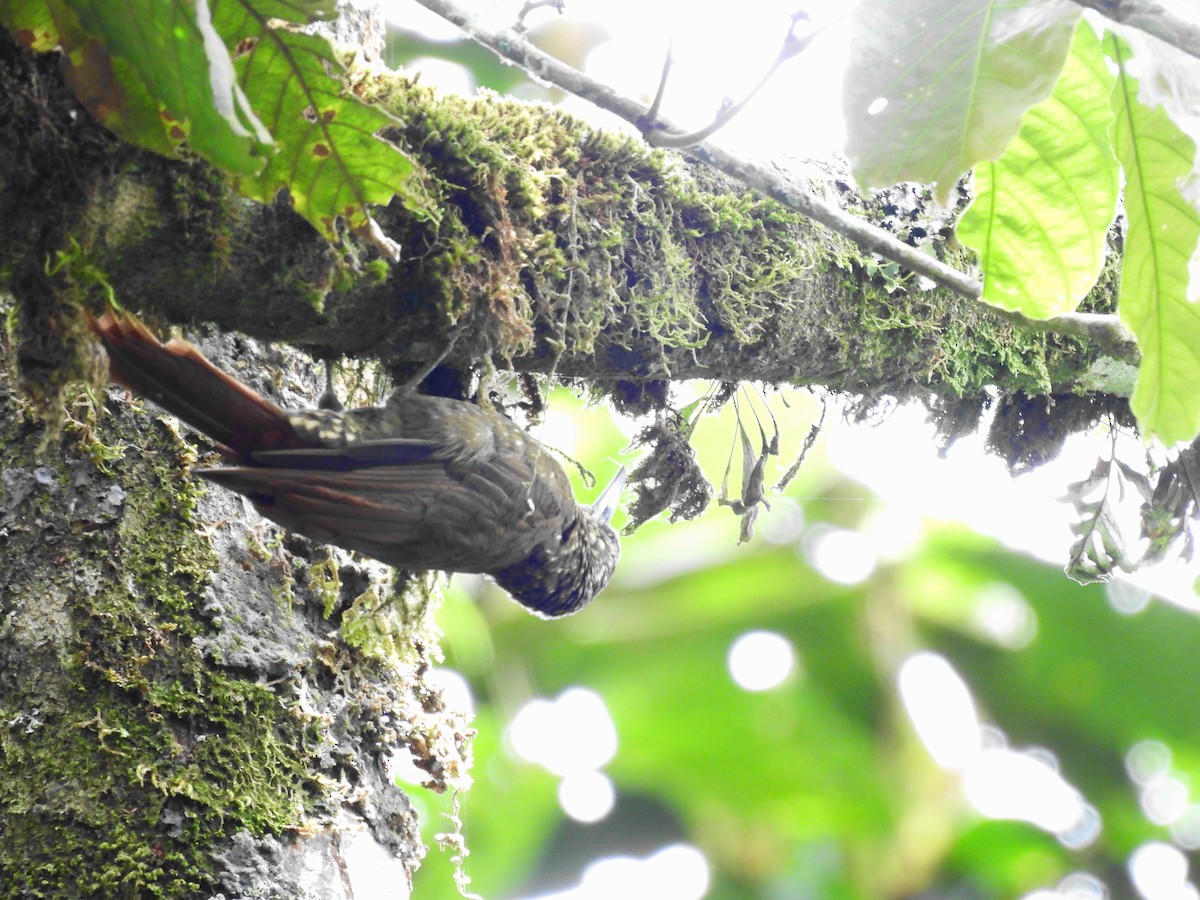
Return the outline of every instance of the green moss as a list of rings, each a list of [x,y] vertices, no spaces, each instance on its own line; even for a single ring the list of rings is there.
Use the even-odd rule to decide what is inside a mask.
[[[220,268],[232,259],[240,237],[230,230],[228,223],[237,219],[229,214],[232,204],[246,202],[236,196],[221,174],[204,165],[194,165],[182,170],[171,182],[173,206],[179,220],[187,224],[187,233],[190,241],[207,240],[213,259]]]
[[[303,824],[307,807],[318,798],[308,765],[321,739],[316,726],[265,686],[212,666],[193,641],[212,627],[198,612],[199,600],[216,558],[191,521],[200,487],[179,475],[178,457],[192,452],[170,429],[143,421],[135,439],[141,452],[121,468],[139,473],[128,482],[116,525],[88,532],[83,559],[38,560],[37,567],[62,580],[44,582],[37,595],[23,598],[22,628],[45,629],[46,672],[60,671],[58,685],[36,680],[20,685],[25,694],[8,693],[0,715],[0,793],[4,838],[0,843],[0,897],[73,896],[185,897],[212,887],[208,860],[213,846],[238,831],[279,834]],[[13,580],[7,569],[45,551],[33,534],[28,547],[13,546],[0,563],[0,584]],[[0,438],[8,466],[21,443],[18,417],[8,417],[11,431]],[[48,522],[67,515],[55,506],[67,493],[46,491]],[[116,579],[93,580],[96,567],[117,569]],[[45,462],[63,476],[69,468],[59,456]],[[90,456],[102,445],[99,433],[89,432]],[[21,647],[41,646],[35,634],[20,639]],[[28,615],[29,604],[37,604],[38,616]],[[92,590],[91,584],[120,585]]]
[[[537,351],[536,337],[555,353],[568,346],[578,356],[644,345],[648,335],[659,348],[658,359],[633,361],[634,369],[669,372],[669,354],[703,347],[716,326],[747,345],[759,339],[780,298],[812,262],[797,246],[795,229],[812,227],[774,203],[752,194],[709,190],[690,179],[669,155],[649,150],[632,138],[598,131],[564,114],[487,94],[471,99],[442,97],[404,77],[374,75],[359,86],[364,97],[377,100],[409,127],[410,151],[425,167],[417,179],[445,211],[421,273],[443,283],[432,299],[453,322],[484,310],[489,316],[494,348],[504,357]]]
[[[966,397],[1002,380],[1005,389],[1039,394],[1071,384],[1079,342],[1019,332],[978,305],[920,285],[919,279],[762,196],[620,135],[599,132],[564,114],[486,94],[470,99],[442,97],[402,76],[365,75],[359,87],[407,124],[401,139],[424,167],[417,179],[444,212],[421,265],[421,275],[442,286],[429,297],[451,322],[465,319],[489,333],[498,355],[596,356],[636,378],[670,377],[674,359],[722,372],[801,371],[803,380],[867,396]],[[973,266],[968,254],[943,241],[954,217],[912,187],[899,186],[899,202],[838,197],[921,248],[968,272]]]
[[[1072,338],[1023,331],[989,313],[985,307],[955,296],[943,289],[922,289],[911,274],[902,274],[896,265],[861,259],[851,246],[845,256],[833,257],[834,265],[843,272],[842,290],[858,297],[857,327],[841,328],[844,354],[855,359],[859,381],[883,385],[893,396],[927,399],[931,393],[951,398],[976,397],[1002,377],[1006,389],[1044,396],[1072,382],[1068,372],[1077,372],[1079,357],[1088,351],[1084,344]],[[946,261],[963,270],[971,270],[971,260],[965,255]]]
[[[427,662],[430,652],[437,656],[441,633],[433,616],[442,599],[433,575],[393,583],[385,597],[372,588],[355,598],[342,617],[339,629],[343,639],[366,657],[389,665]]]
[[[341,583],[337,563],[330,553],[322,560],[312,563],[307,570],[307,577],[308,583],[320,598],[324,617],[328,620],[333,614],[341,592]]]

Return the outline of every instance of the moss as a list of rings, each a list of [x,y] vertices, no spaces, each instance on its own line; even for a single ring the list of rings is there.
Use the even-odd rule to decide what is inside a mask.
[[[366,78],[366,96],[377,97],[406,125],[399,137],[422,163],[428,190],[440,197],[446,211],[423,274],[444,278],[442,310],[448,318],[492,330],[492,347],[501,355],[593,357],[633,380],[669,377],[679,369],[738,372],[750,378],[796,370],[801,381],[868,395],[968,394],[1003,377],[1006,365],[1017,390],[1044,390],[1061,374],[1049,357],[1059,348],[1039,336],[1021,334],[972,304],[920,288],[916,279],[775,203],[619,135],[606,134],[556,112],[487,95],[469,100],[438,96],[400,76]],[[943,239],[949,226],[923,207],[924,197],[905,197],[899,214],[884,203],[874,217],[931,252],[952,256]],[[1063,358],[1079,348],[1063,345]]]
[[[331,554],[327,554],[324,558],[310,564],[306,571],[307,583],[321,600],[322,612],[325,619],[329,619],[333,614],[341,594],[341,583],[336,562]]]
[[[212,628],[197,607],[216,558],[191,521],[200,487],[179,475],[178,459],[193,452],[170,428],[143,425],[121,437],[111,431],[119,423],[110,416],[98,432],[77,425],[72,433],[86,436],[88,455],[108,460],[117,455],[111,444],[127,441],[142,452],[121,467],[140,473],[121,487],[119,512],[107,517],[85,507],[64,507],[72,493],[57,483],[36,497],[37,526],[15,532],[0,564],[0,585],[17,583],[16,566],[37,567],[41,580],[10,601],[25,633],[0,632],[5,655],[16,661],[29,652],[51,656],[30,669],[58,673],[59,683],[26,679],[6,694],[0,717],[0,799],[5,839],[0,845],[0,897],[55,896],[185,897],[213,886],[207,862],[212,847],[238,830],[277,834],[301,825],[317,794],[308,771],[320,737],[314,724],[265,686],[212,666],[195,640]],[[73,457],[71,440],[53,448],[44,465],[77,486],[89,479],[87,464]],[[20,415],[9,415],[1,442],[6,470],[21,463],[17,454],[35,439]],[[52,557],[55,530],[83,527],[84,555]]]
[[[373,587],[356,597],[341,616],[340,631],[345,642],[369,659],[389,665],[406,665],[427,660],[428,655],[438,656],[441,633],[433,616],[442,599],[433,574],[423,578],[397,580],[384,597]]]
[[[636,373],[669,373],[671,354],[703,347],[715,329],[748,345],[760,339],[781,298],[813,263],[804,250],[797,250],[796,229],[812,234],[810,225],[773,203],[748,192],[732,194],[695,181],[668,155],[648,150],[631,138],[599,132],[584,123],[549,109],[485,94],[471,99],[440,97],[404,76],[361,75],[360,95],[380,102],[407,126],[396,136],[423,166],[418,179],[445,210],[421,274],[443,282],[432,298],[451,322],[469,317],[492,335],[491,347],[502,357],[549,352],[556,355],[568,346],[575,357],[611,353],[653,342],[658,358],[630,361]]]
[[[170,181],[171,207],[176,219],[187,224],[187,234],[190,241],[206,244],[212,259],[219,268],[232,262],[236,247],[241,238],[230,229],[229,223],[237,218],[228,214],[234,203],[246,202],[238,199],[220,173],[202,165],[197,164],[183,167],[178,176]]]

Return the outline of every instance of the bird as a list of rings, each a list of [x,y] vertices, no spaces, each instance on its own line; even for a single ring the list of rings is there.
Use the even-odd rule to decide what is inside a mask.
[[[352,409],[284,409],[211,363],[194,345],[178,337],[163,343],[137,316],[110,305],[99,317],[85,310],[88,325],[108,354],[110,379],[153,402],[211,439],[226,464],[194,472],[204,479],[246,496],[266,518],[317,541],[356,551],[401,569],[486,574],[531,612],[546,619],[573,614],[589,604],[611,579],[621,548],[610,522],[625,481],[624,467],[591,507],[578,504],[562,466],[533,438],[498,410],[470,401],[421,394],[409,385],[397,388],[381,406]]]

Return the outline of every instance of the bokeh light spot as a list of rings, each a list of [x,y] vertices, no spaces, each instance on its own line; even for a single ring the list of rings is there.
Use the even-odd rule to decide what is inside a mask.
[[[509,727],[508,735],[513,749],[520,757],[543,766],[557,775],[564,776],[598,769],[611,760],[617,750],[617,735],[614,723],[601,696],[587,688],[573,687],[563,691],[554,701],[540,698],[529,701],[515,715]]]
[[[615,791],[611,780],[601,772],[593,770],[569,774],[561,780],[558,790],[559,803],[565,814],[576,821],[584,823],[593,823],[605,818],[615,805]]]
[[[781,635],[774,632],[756,630],[744,633],[733,642],[728,653],[727,664],[731,677],[738,686],[746,691],[764,691],[779,686],[796,670],[796,654],[791,642]]]
[[[827,579],[838,584],[849,585],[859,584],[869,578],[876,566],[876,552],[870,539],[859,532],[836,528],[812,528],[802,544],[804,555],[809,564]]]

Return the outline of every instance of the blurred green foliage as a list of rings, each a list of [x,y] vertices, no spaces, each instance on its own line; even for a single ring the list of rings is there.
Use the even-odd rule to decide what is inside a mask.
[[[1110,896],[1134,896],[1127,869],[1131,852],[1148,840],[1172,841],[1172,831],[1147,819],[1125,761],[1138,742],[1159,741],[1169,762],[1161,774],[1186,786],[1200,770],[1198,744],[1200,622],[1189,612],[1157,600],[1133,614],[1119,612],[1110,587],[1075,585],[1056,567],[1014,553],[959,526],[928,527],[899,558],[882,558],[860,584],[835,583],[813,568],[812,540],[824,530],[849,529],[871,540],[882,502],[831,466],[820,443],[784,497],[771,496],[754,541],[738,547],[738,519],[715,504],[697,521],[672,525],[654,521],[623,541],[623,558],[612,585],[591,608],[566,621],[548,623],[529,618],[494,590],[452,585],[441,613],[448,664],[469,679],[477,707],[475,785],[464,801],[469,873],[488,900],[536,895],[573,886],[586,862],[614,852],[643,856],[682,839],[702,849],[712,872],[708,898],[957,898],[1009,898],[1054,888],[1075,873],[1087,873],[1106,885]],[[1101,828],[1092,842],[1074,849],[1031,823],[987,818],[971,807],[960,774],[939,768],[917,735],[897,691],[897,673],[904,661],[925,650],[940,654],[967,684],[982,721],[1016,750],[1041,750],[1098,813]],[[619,750],[604,770],[616,785],[617,805],[608,818],[590,826],[572,822],[558,808],[556,775],[519,758],[505,740],[506,729],[523,702],[584,686],[602,695],[618,732]],[[800,661],[795,675],[771,691],[747,692],[734,685],[727,666],[728,649],[739,635],[763,628],[790,640]],[[602,410],[591,410],[576,429],[587,441],[557,445],[605,479],[624,440]],[[692,442],[704,471],[718,485],[731,451],[740,460],[732,408],[700,421]],[[478,83],[512,93],[511,70],[452,43],[431,49],[416,39],[395,47],[393,62],[433,55],[463,63]],[[810,397],[792,394],[770,399],[782,429],[778,478],[821,413]],[[433,849],[415,883],[416,900],[457,897],[447,857]],[[999,595],[1025,620],[1007,636],[987,623]],[[415,790],[428,800],[428,836],[446,828],[439,816],[450,804]],[[575,400],[557,394],[549,405],[555,415],[579,415]]]
[[[699,521],[668,526],[654,522],[624,541],[624,556],[612,586],[586,612],[559,623],[529,618],[491,587],[470,598],[462,583],[453,585],[441,613],[448,664],[469,678],[477,705],[475,785],[464,800],[469,872],[488,900],[532,895],[573,885],[587,860],[615,852],[644,856],[681,839],[701,848],[711,868],[710,898],[1018,897],[1082,870],[1106,881],[1116,897],[1131,894],[1124,866],[1139,843],[1171,836],[1144,816],[1124,759],[1138,741],[1159,740],[1173,751],[1173,774],[1185,780],[1194,771],[1200,622],[1180,608],[1156,601],[1132,616],[1116,611],[1104,586],[1076,586],[1058,568],[1018,555],[959,527],[927,528],[901,559],[881,559],[863,582],[847,586],[827,580],[810,564],[812,536],[830,528],[863,530],[881,504],[830,465],[819,444],[785,497],[776,497],[753,542],[737,547],[738,519],[715,504]],[[903,661],[924,649],[941,654],[968,684],[983,722],[1000,730],[1014,749],[1042,748],[1056,758],[1062,775],[1099,813],[1102,831],[1091,845],[1075,851],[1031,823],[987,820],[968,803],[959,774],[940,769],[919,740],[897,692],[896,674]],[[556,775],[519,758],[505,743],[505,730],[521,704],[535,697],[553,698],[570,686],[585,686],[602,696],[616,725],[620,749],[605,769],[619,796],[611,817],[593,825],[572,824],[558,808]],[[727,664],[728,649],[739,635],[760,628],[790,640],[801,663],[792,677],[772,690],[750,693],[734,685]],[[590,443],[565,448],[605,477],[620,439],[603,409],[592,409],[578,430]],[[702,425],[695,444],[706,472],[719,478],[736,433],[729,408]],[[819,412],[814,402],[794,394],[787,409],[771,398],[784,428],[782,469]],[[417,879],[416,900],[456,896],[446,858],[433,849]],[[1025,635],[1012,636],[985,625],[998,593],[1025,616]],[[446,829],[436,814],[446,802],[427,795],[430,832]],[[568,394],[550,399],[555,416],[574,414]]]

